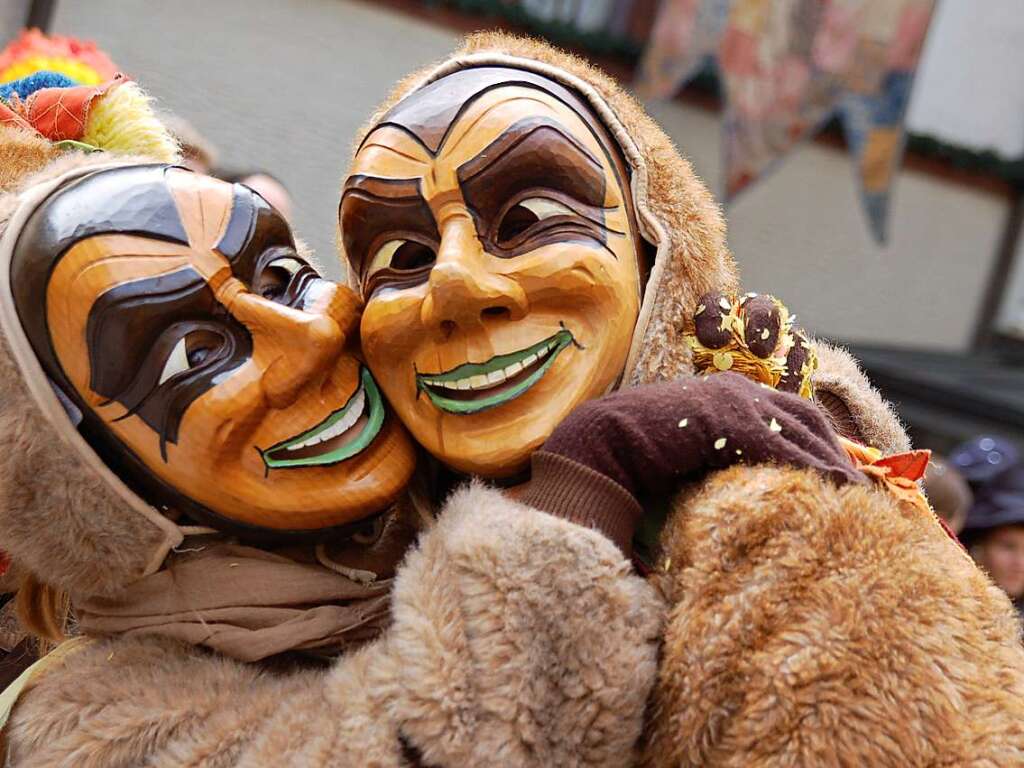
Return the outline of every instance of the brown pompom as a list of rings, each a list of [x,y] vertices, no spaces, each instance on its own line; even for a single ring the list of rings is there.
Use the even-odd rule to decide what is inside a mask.
[[[771,296],[761,294],[745,299],[742,305],[744,317],[744,335],[747,346],[754,355],[761,358],[766,358],[772,355],[779,343],[781,327],[781,317],[777,304]]]
[[[731,301],[722,293],[713,292],[704,295],[700,300],[694,318],[695,334],[700,343],[710,349],[718,349],[725,346],[730,341],[730,333],[728,328],[722,329],[722,318],[731,312]]]

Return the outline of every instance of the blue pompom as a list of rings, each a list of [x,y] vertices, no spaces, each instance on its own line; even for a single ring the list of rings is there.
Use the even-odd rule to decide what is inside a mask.
[[[28,76],[8,83],[0,84],[0,100],[9,101],[13,93],[17,95],[23,100],[36,91],[46,88],[63,88],[76,86],[78,83],[65,75],[60,73],[49,71],[40,71]]]

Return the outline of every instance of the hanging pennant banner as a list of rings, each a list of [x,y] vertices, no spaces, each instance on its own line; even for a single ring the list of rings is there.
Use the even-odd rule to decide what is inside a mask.
[[[662,7],[640,70],[639,92],[666,99],[691,78],[710,55],[716,63],[722,84],[724,99],[723,149],[726,202],[760,179],[795,146],[821,129],[835,114],[841,120],[854,161],[863,203],[873,235],[882,243],[887,237],[888,205],[893,175],[904,149],[904,119],[914,75],[934,8],[934,0],[667,0]]]
[[[707,60],[716,55],[718,44],[727,21],[732,0],[670,0],[663,3],[651,32],[651,38],[642,61],[638,89],[642,97],[668,98],[701,70]]]

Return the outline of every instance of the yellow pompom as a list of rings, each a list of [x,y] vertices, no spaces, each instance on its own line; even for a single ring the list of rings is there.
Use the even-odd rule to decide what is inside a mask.
[[[178,159],[179,152],[177,143],[154,113],[148,96],[133,82],[129,81],[113,89],[94,101],[89,112],[84,134],[81,141],[109,152],[144,155],[163,162],[173,162]]]

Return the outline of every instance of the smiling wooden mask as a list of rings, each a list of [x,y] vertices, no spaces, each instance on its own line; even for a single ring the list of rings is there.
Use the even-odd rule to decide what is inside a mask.
[[[558,83],[533,73],[504,67],[479,67],[449,74],[398,103],[369,133],[358,150],[341,198],[340,223],[344,249],[361,283],[366,305],[360,330],[365,358],[407,428],[437,459],[459,470],[494,477],[522,471],[530,455],[577,404],[606,392],[621,376],[639,311],[641,267],[628,175],[618,147],[582,100]]]
[[[265,536],[337,529],[383,509],[405,487],[415,462],[411,442],[386,409],[372,376],[345,345],[357,328],[360,302],[350,290],[321,278],[298,254],[288,225],[274,209],[249,189],[168,166],[135,166],[99,171],[60,188],[35,211],[19,237],[11,267],[15,306],[29,340],[54,385],[82,412],[81,430],[95,451],[145,499],[231,531]]]

